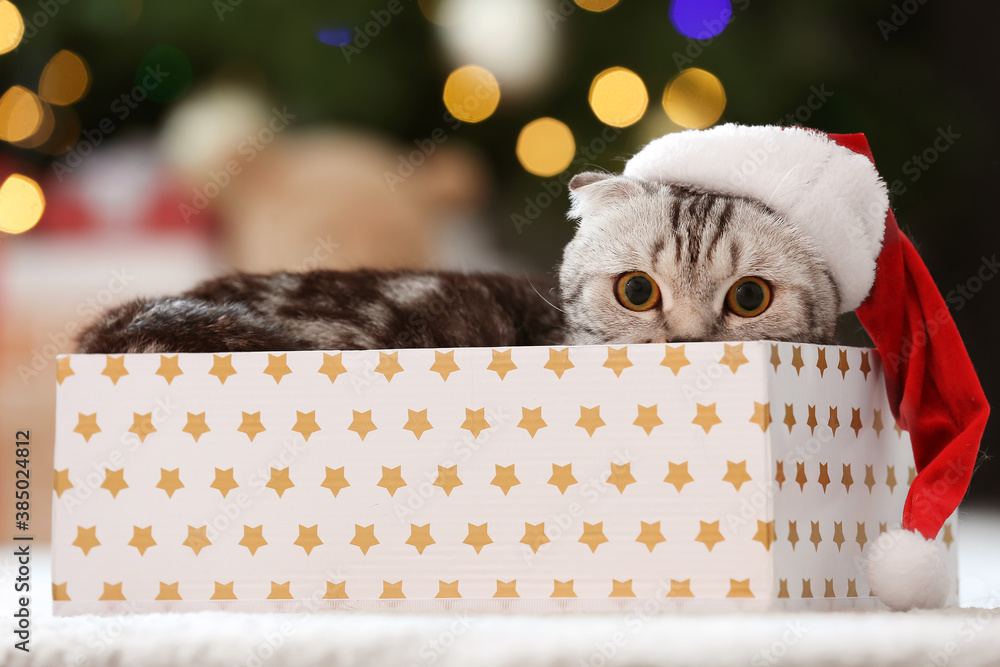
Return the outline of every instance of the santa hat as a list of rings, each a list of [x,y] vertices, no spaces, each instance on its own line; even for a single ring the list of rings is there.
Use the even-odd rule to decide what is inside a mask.
[[[666,135],[650,143],[626,164],[624,176],[647,181],[684,184],[759,200],[806,233],[828,264],[841,293],[841,313],[854,309],[882,357],[889,403],[898,424],[909,432],[917,471],[905,501],[901,529],[887,531],[868,547],[869,583],[880,600],[894,609],[943,606],[949,586],[943,551],[934,540],[947,518],[954,512],[968,488],[989,410],[971,361],[943,299],[912,243],[900,232],[888,203],[888,197],[863,134],[827,135],[811,129],[728,124],[701,131],[693,130]]]

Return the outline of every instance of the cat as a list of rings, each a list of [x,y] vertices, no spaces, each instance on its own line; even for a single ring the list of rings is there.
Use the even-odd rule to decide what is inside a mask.
[[[584,172],[570,180],[571,218],[579,221],[575,235],[564,249],[557,288],[526,277],[423,271],[315,271],[307,273],[237,274],[208,281],[177,297],[136,300],[114,308],[81,335],[78,347],[80,353],[218,352],[320,349],[386,349],[416,347],[623,344],[762,339],[833,344],[840,297],[833,276],[814,248],[797,230],[760,201],[674,184],[652,183],[600,172]]]

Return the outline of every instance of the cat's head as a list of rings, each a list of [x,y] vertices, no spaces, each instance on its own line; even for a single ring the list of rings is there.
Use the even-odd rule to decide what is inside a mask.
[[[565,248],[559,274],[561,300],[566,316],[568,344],[586,344],[769,339],[800,342],[833,343],[841,299],[835,281],[810,240],[788,222],[759,201],[677,185],[663,185],[610,174],[586,172],[572,178],[570,217],[579,220],[576,235]]]

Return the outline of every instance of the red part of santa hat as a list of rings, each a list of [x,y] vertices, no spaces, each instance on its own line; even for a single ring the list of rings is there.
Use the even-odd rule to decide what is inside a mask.
[[[932,540],[967,492],[989,410],[983,391],[956,327],[932,278],[911,242],[901,232],[889,207],[884,183],[878,173],[864,135],[828,135],[804,128],[756,127],[727,124],[706,130],[675,133],[653,141],[626,164],[624,176],[662,183],[680,183],[753,198],[763,202],[807,234],[825,258],[841,291],[843,313],[854,308],[882,357],[890,407],[898,423],[909,432],[917,470],[906,500],[901,526]]]

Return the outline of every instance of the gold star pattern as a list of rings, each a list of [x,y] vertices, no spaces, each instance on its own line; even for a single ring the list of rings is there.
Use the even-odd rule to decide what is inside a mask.
[[[392,583],[383,580],[383,592],[380,596],[380,599],[405,599],[402,589],[402,579],[398,582]]]
[[[217,377],[222,385],[228,378],[237,373],[232,364],[232,354],[228,355],[213,355],[213,365],[208,374]]]
[[[705,406],[696,402],[696,408],[697,412],[696,416],[691,423],[702,427],[707,436],[711,428],[721,422],[716,413],[716,402]]]
[[[106,365],[101,374],[110,378],[112,382],[115,386],[121,378],[129,374],[125,366],[124,360],[124,356],[113,357],[108,355],[106,358]]]
[[[792,431],[793,426],[797,423],[794,415],[794,411],[793,406],[789,404],[785,404],[785,416],[783,422],[788,428],[790,434]]]
[[[804,367],[804,363],[802,357],[802,350],[801,346],[793,346],[793,358],[791,364],[795,369],[797,375],[800,375],[800,370]]]
[[[78,526],[77,536],[72,545],[81,548],[85,556],[95,547],[102,545],[96,535],[96,526],[86,528]]]
[[[828,463],[822,462],[820,464],[820,469],[819,476],[817,481],[823,488],[825,494],[827,487],[831,481],[829,474],[828,467]]]
[[[477,410],[465,408],[466,417],[460,428],[466,429],[472,433],[473,437],[477,438],[482,431],[491,428],[484,415],[485,408],[481,408]]]
[[[828,425],[832,430],[834,437],[836,434],[836,432],[840,425],[838,414],[838,408],[830,406],[830,414],[828,422]]]
[[[846,372],[850,369],[847,356],[847,350],[839,350],[839,357],[838,370],[840,370],[842,374],[842,379],[846,377]]]
[[[850,489],[854,482],[851,471],[851,464],[842,464],[842,477],[841,482],[845,487],[846,492],[849,493]]]
[[[662,425],[663,421],[658,416],[658,407],[655,403],[654,405],[647,407],[641,405],[637,405],[638,411],[638,416],[632,425],[640,426],[646,432],[647,436],[651,434],[652,430],[657,426]]]
[[[690,587],[691,579],[681,580],[670,579],[670,588],[666,597],[685,598],[693,598],[694,596]]]
[[[619,349],[609,347],[607,359],[602,366],[611,369],[615,373],[616,377],[620,377],[623,371],[627,368],[633,366],[632,362],[627,357],[627,346]]]
[[[502,381],[505,379],[506,374],[513,370],[517,370],[517,366],[512,362],[512,350],[508,350],[502,352],[497,350],[492,350],[492,361],[487,367],[488,370],[496,372]]]
[[[547,427],[546,422],[542,419],[541,412],[541,407],[530,409],[526,407],[522,407],[522,418],[517,426],[528,431],[531,438],[533,438],[539,429]]]
[[[561,494],[565,494],[569,486],[578,483],[572,473],[572,463],[563,466],[560,466],[556,464],[552,464],[552,474],[547,483],[555,486],[559,489]]]
[[[197,557],[202,549],[212,544],[207,536],[207,525],[204,525],[199,528],[195,528],[194,526],[188,525],[188,534],[182,545],[191,548]]]
[[[636,597],[632,589],[632,580],[620,581],[612,579],[612,590],[609,597],[623,597],[632,598]]]
[[[159,582],[159,592],[154,599],[157,600],[182,600],[182,599],[179,593],[179,582],[175,582],[171,584],[163,582]]]
[[[223,583],[219,582],[214,582],[214,591],[210,599],[215,600],[235,600],[237,599],[234,592],[234,582]]]
[[[73,431],[80,434],[84,437],[85,441],[89,443],[90,438],[97,433],[101,432],[100,428],[97,424],[96,417],[96,413],[86,415],[82,413],[78,413],[78,424]]]
[[[438,465],[438,476],[433,485],[442,488],[449,497],[455,487],[463,485],[462,480],[458,477],[457,464],[449,467]]]
[[[842,522],[835,522],[835,532],[833,540],[837,547],[839,552],[843,544],[846,540],[843,533],[843,526]]]
[[[774,368],[775,373],[781,362],[779,352],[778,345],[772,343],[771,348],[770,363]]]
[[[161,467],[161,476],[159,481],[155,487],[164,490],[167,494],[168,498],[172,498],[173,494],[178,490],[184,486],[179,477],[179,469],[167,470]]]
[[[398,361],[398,352],[387,353],[379,352],[379,362],[375,369],[375,372],[383,374],[387,381],[390,382],[396,374],[402,373],[404,370]]]
[[[549,359],[543,367],[554,372],[559,380],[565,371],[574,367],[569,357],[569,349],[568,347],[561,350],[557,350],[553,348],[549,348]]]
[[[807,417],[807,425],[810,429],[810,434],[814,435],[815,431],[815,427],[819,424],[816,417],[816,405],[807,405],[808,416]]]
[[[739,491],[742,485],[747,482],[752,481],[746,469],[747,461],[745,460],[739,462],[735,462],[727,460],[727,472],[722,481],[727,482],[733,485],[736,491]]]
[[[398,489],[406,486],[406,482],[401,475],[401,466],[390,468],[386,466],[382,466],[382,475],[380,480],[377,485],[386,489],[391,497]]]
[[[282,354],[278,355],[268,354],[268,362],[267,366],[263,372],[273,378],[276,384],[280,384],[281,380],[284,376],[293,373],[287,364],[287,354]]]
[[[797,543],[800,539],[797,532],[797,522],[789,520],[789,529],[788,540],[792,547],[793,552],[795,548]]]
[[[52,585],[52,597],[53,601],[71,601],[67,591],[68,582],[61,583],[61,584],[53,582]]]
[[[323,363],[317,372],[326,375],[329,379],[331,383],[335,383],[336,380],[341,374],[348,373],[342,362],[342,353],[330,354],[323,352]]]
[[[890,490],[890,494],[892,494],[897,483],[895,475],[895,466],[887,466],[886,480],[886,484]]]
[[[262,525],[251,527],[244,524],[244,533],[243,537],[238,544],[245,547],[250,551],[251,555],[255,555],[256,551],[263,546],[269,544],[263,536]]]
[[[826,359],[826,348],[818,348],[817,368],[819,371],[822,379],[824,375],[826,368],[828,367]]]
[[[866,464],[866,473],[864,483],[868,489],[870,494],[872,493],[872,490],[876,483],[874,476],[873,465]]]
[[[122,589],[123,583],[121,582],[114,584],[103,582],[103,591],[98,601],[126,601]]]
[[[796,468],[797,468],[795,481],[800,485],[800,491],[804,488],[804,484],[808,481],[805,469],[805,462],[796,462]]]
[[[301,434],[307,442],[310,436],[314,433],[321,430],[315,419],[315,410],[307,413],[296,410],[296,422],[292,430]]]
[[[868,375],[872,370],[870,365],[869,352],[864,350],[861,354],[862,358],[860,369],[864,376],[865,380],[867,380]]]
[[[242,412],[242,420],[241,425],[237,430],[245,434],[252,442],[257,435],[267,429],[261,424],[260,411],[253,413]]]
[[[493,597],[496,598],[520,598],[516,590],[516,580],[512,580],[509,582],[503,582],[499,580],[496,580],[497,588],[496,592]]]
[[[325,478],[321,486],[330,490],[333,494],[335,498],[340,491],[350,485],[346,479],[344,472],[345,468],[341,467],[337,469],[333,469],[329,467],[325,467],[326,473]]]
[[[744,354],[743,347],[743,343],[734,345],[724,344],[724,354],[718,363],[729,367],[734,375],[740,366],[750,362]]]
[[[326,583],[326,592],[323,597],[323,599],[349,599],[346,590],[346,581],[337,583],[328,581]]]
[[[847,597],[858,597],[856,586],[856,579],[848,579]]]
[[[554,580],[554,589],[552,595],[549,597],[556,598],[576,598],[577,596],[573,589],[574,584],[574,580],[570,580],[565,582]]]
[[[603,522],[592,524],[584,522],[583,534],[578,541],[588,546],[592,552],[596,552],[597,548],[602,544],[609,541],[603,532]]]
[[[118,493],[129,486],[124,479],[124,469],[114,470],[107,468],[105,470],[105,477],[100,487],[109,491],[114,499],[117,497]]]
[[[472,546],[478,555],[485,546],[494,542],[488,534],[488,522],[477,526],[468,522],[468,533],[463,543]]]
[[[820,529],[819,522],[811,522],[811,533],[809,541],[813,543],[816,551],[818,552],[818,547],[822,540]]]
[[[951,524],[944,524],[943,530],[942,541],[946,544],[946,548],[950,549],[950,547],[954,540]]]
[[[908,467],[908,480],[907,482],[908,486],[912,484],[915,478],[916,474],[915,467],[910,466],[912,467]]]
[[[427,419],[427,408],[419,411],[408,409],[408,420],[402,429],[411,431],[418,440],[424,432],[434,428]]]
[[[904,430],[902,429],[898,423],[894,423],[893,426],[894,431],[897,433],[897,438],[900,439],[902,434]]]
[[[422,555],[427,546],[436,543],[430,534],[430,523],[420,526],[411,523],[411,532],[409,537],[405,543],[411,545],[417,550],[418,554]]]
[[[365,556],[369,549],[374,546],[380,544],[374,533],[374,523],[363,527],[355,523],[355,535],[350,544],[357,546]]]
[[[627,486],[636,482],[630,470],[630,461],[620,465],[611,462],[611,472],[607,478],[606,482],[613,485],[618,489],[620,493],[623,493]]]
[[[362,412],[356,410],[352,410],[352,422],[348,428],[348,430],[356,432],[363,441],[370,432],[377,430],[377,426],[373,423],[371,415],[372,411],[370,408],[369,410]]]
[[[884,428],[882,420],[882,410],[873,410],[873,423],[872,427],[876,434],[876,438],[880,437],[880,433]]]
[[[293,599],[290,590],[290,582],[281,583],[270,581],[271,589],[267,599]]]
[[[721,534],[719,527],[719,521],[711,522],[700,521],[700,530],[698,535],[695,539],[695,541],[703,543],[708,549],[711,552],[715,545],[725,539]]]
[[[730,598],[753,598],[754,596],[750,589],[750,579],[740,580],[730,579],[730,590],[725,597]]]
[[[157,431],[152,422],[152,413],[141,414],[133,412],[133,423],[128,432],[136,434],[139,438],[141,442],[144,442],[147,436]]]
[[[689,463],[686,461],[681,463],[668,462],[669,470],[668,475],[664,478],[664,482],[673,484],[680,494],[685,484],[695,481],[689,473],[688,468]]]
[[[583,428],[587,431],[588,435],[592,437],[594,433],[597,429],[606,425],[600,416],[600,406],[598,405],[592,408],[588,408],[580,406],[581,415],[579,419],[576,423],[576,426]]]
[[[64,492],[75,487],[69,479],[69,468],[61,470],[54,470],[54,490],[58,497],[61,497]]]
[[[164,378],[169,386],[175,378],[183,374],[183,371],[179,368],[179,355],[170,356],[164,355],[160,355],[160,363],[158,369],[155,374]]]
[[[515,475],[514,464],[505,467],[495,463],[495,476],[490,484],[500,488],[505,496],[513,486],[521,484]]]
[[[861,418],[861,412],[859,408],[852,408],[852,418],[850,426],[854,431],[857,438],[863,425]]]
[[[660,525],[660,521],[649,523],[641,521],[641,529],[636,541],[645,545],[651,553],[657,544],[661,543],[666,541],[662,534]]]
[[[281,469],[270,467],[270,476],[269,480],[265,486],[274,490],[277,494],[279,498],[282,497],[283,493],[289,489],[295,487],[294,483],[290,479],[288,467]]]
[[[857,532],[855,542],[859,545],[859,549],[863,550],[865,545],[868,541],[866,533],[865,522],[856,522],[857,528]]]
[[[191,435],[197,443],[201,436],[211,431],[206,422],[206,412],[195,414],[187,411],[187,419],[186,424],[182,431]]]
[[[753,540],[759,542],[764,545],[765,549],[769,550],[771,545],[776,539],[775,524],[773,520],[768,522],[757,520],[757,530]]]
[[[439,591],[435,598],[461,598],[458,588],[459,581],[457,580],[453,582],[445,582],[439,579]]]
[[[65,379],[75,374],[70,365],[70,358],[67,356],[62,356],[57,359],[57,382],[60,386]]]
[[[690,365],[690,361],[686,357],[684,345],[674,347],[667,345],[665,347],[665,356],[659,365],[669,368],[676,377],[682,367]]]
[[[230,468],[226,470],[215,468],[215,474],[213,482],[210,484],[210,488],[216,488],[222,495],[225,498],[232,489],[239,488],[234,478],[234,468]]]
[[[755,401],[754,404],[754,413],[749,422],[759,425],[763,432],[765,433],[770,423],[771,423],[770,408],[769,402],[762,404]]]
[[[451,373],[461,370],[454,360],[454,356],[455,350],[446,352],[435,351],[435,361],[429,370],[440,374],[443,380],[446,382]]]
[[[158,544],[152,536],[152,526],[141,528],[137,526],[133,526],[133,537],[127,544],[136,548],[142,557],[148,549]]]
[[[312,550],[316,547],[322,545],[323,541],[318,536],[318,524],[308,527],[299,524],[299,533],[297,538],[292,544],[302,547],[307,555],[310,555]]]
[[[780,491],[783,487],[783,484],[786,479],[784,472],[783,461],[776,461],[776,469],[775,480],[778,485]]]
[[[549,542],[549,538],[545,535],[544,528],[544,522],[533,525],[525,522],[525,533],[520,542],[527,545],[536,553],[541,546]]]

